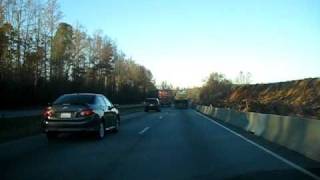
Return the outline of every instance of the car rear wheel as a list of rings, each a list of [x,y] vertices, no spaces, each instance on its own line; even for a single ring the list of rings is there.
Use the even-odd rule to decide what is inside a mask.
[[[99,139],[99,140],[104,138],[105,134],[105,129],[103,121],[102,120],[99,124],[99,127],[96,133],[96,138]]]

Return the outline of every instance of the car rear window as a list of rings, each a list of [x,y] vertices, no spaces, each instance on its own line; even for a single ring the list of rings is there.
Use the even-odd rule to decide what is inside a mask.
[[[65,95],[60,97],[52,104],[56,105],[61,104],[93,104],[94,102],[95,96],[93,95]]]
[[[148,103],[152,103],[155,104],[159,102],[155,99],[146,99],[145,103],[146,102]]]

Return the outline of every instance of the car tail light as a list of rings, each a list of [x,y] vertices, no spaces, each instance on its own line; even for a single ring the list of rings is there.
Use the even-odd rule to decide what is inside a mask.
[[[44,118],[48,118],[53,116],[54,112],[52,109],[52,107],[49,107],[45,108],[45,109],[43,113]]]
[[[92,109],[85,109],[80,112],[80,116],[89,116],[95,113],[93,111]]]

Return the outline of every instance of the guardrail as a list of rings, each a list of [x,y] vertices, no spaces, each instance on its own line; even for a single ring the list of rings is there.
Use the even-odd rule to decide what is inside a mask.
[[[144,105],[142,104],[137,104],[133,105],[120,105],[118,109],[119,109],[120,113],[120,115],[122,114],[126,114],[139,111],[142,111],[142,108],[144,108]]]
[[[14,118],[25,117],[40,116],[43,111],[43,108],[36,108],[38,109],[28,110],[19,110],[9,111],[11,110],[5,111],[0,111],[0,118]],[[124,111],[129,110],[140,108],[144,107],[143,106],[143,104],[134,104],[130,105],[120,105],[119,108],[120,112]]]
[[[253,133],[257,136],[260,136],[267,140],[280,145],[287,147],[287,148],[300,153],[316,161],[320,161],[320,120],[303,118],[286,116],[282,116],[269,114],[265,114],[249,112],[240,112],[228,109],[217,108],[210,106],[196,106],[197,110],[207,115],[231,124]]]
[[[141,108],[145,106],[142,104],[134,104],[132,105],[121,105],[119,106],[119,110],[125,110],[130,109]]]

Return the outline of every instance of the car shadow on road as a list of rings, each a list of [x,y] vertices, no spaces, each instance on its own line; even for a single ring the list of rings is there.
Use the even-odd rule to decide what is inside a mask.
[[[95,134],[93,133],[86,132],[84,133],[63,133],[59,134],[56,138],[48,140],[48,143],[51,144],[57,144],[72,143],[70,144],[79,143],[95,143],[104,141],[106,138],[110,138],[114,136],[115,134],[111,132],[107,131],[105,135],[104,139],[101,140],[97,139]]]

